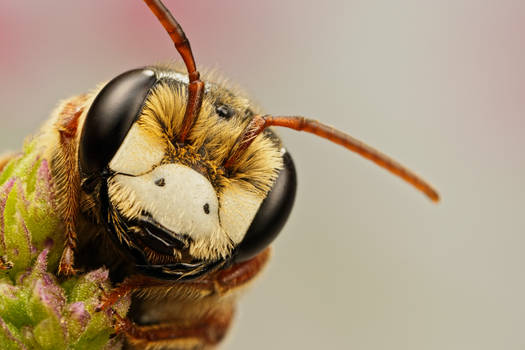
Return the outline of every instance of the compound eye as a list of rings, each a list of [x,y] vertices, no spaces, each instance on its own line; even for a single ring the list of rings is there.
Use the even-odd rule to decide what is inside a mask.
[[[236,263],[248,260],[255,256],[265,249],[275,238],[281,230],[286,222],[293,206],[296,191],[297,181],[295,167],[289,152],[283,153],[283,168],[279,174],[272,188],[260,206],[256,215],[243,239],[237,248],[236,255],[234,259]]]
[[[79,147],[79,164],[82,176],[88,176],[102,172],[107,166],[122,144],[132,125],[138,118],[149,92],[157,80],[154,72],[149,69],[136,69],[124,73],[111,80],[99,93],[94,100],[86,116],[81,135]]]

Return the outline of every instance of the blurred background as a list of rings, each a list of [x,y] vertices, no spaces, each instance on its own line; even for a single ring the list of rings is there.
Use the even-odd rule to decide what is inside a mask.
[[[369,1],[365,0],[285,1],[181,1],[165,1],[189,36],[199,67],[214,67],[247,90],[268,112],[278,114],[303,114],[330,123],[394,157],[436,185],[444,199],[437,206],[390,174],[344,149],[307,134],[278,130],[296,160],[300,180],[295,208],[287,225],[274,244],[274,256],[267,270],[242,299],[234,327],[224,347],[228,349],[497,349],[525,349],[525,216],[523,212],[525,164],[523,131],[525,127],[525,2],[518,0]],[[0,1],[0,150],[19,149],[25,137],[36,131],[59,100],[94,88],[97,84],[131,68],[179,58],[163,29],[141,1],[47,1]]]

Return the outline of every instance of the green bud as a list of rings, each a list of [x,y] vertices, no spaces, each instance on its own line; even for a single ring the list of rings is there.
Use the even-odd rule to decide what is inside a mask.
[[[54,187],[48,162],[40,157],[36,143],[31,141],[24,148],[24,154],[8,163],[0,175],[0,254],[5,270],[0,270],[0,349],[14,350],[35,349],[115,350],[121,348],[121,337],[113,337],[114,311],[124,318],[130,305],[130,298],[124,298],[111,310],[104,312],[95,312],[104,293],[108,293],[112,288],[107,269],[100,269],[59,281],[55,275],[65,238],[62,223],[57,210]]]

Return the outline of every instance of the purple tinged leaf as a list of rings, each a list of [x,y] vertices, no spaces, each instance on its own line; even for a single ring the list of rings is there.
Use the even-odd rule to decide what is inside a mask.
[[[16,178],[12,177],[5,183],[0,188],[0,204],[2,201],[5,206],[5,202],[7,199],[7,197],[15,183],[15,179]]]
[[[21,340],[16,337],[11,331],[8,326],[2,318],[0,316],[0,327],[3,331],[5,336],[19,347],[20,350],[28,350],[28,348],[23,344]]]
[[[34,264],[33,271],[33,273],[36,273],[37,275],[41,275],[45,273],[47,268],[47,257],[49,253],[49,249],[47,248],[46,248],[39,254]]]
[[[80,278],[75,285],[71,292],[70,298],[69,300],[73,301],[77,301],[88,300],[92,298],[98,299],[101,292],[101,288],[105,289],[109,287],[108,280],[108,270],[101,268],[87,273]],[[91,312],[92,304],[86,305]]]
[[[82,331],[84,330],[88,323],[91,318],[91,316],[87,310],[86,310],[84,302],[77,302],[70,304],[68,307],[68,312],[70,316],[71,319],[76,321],[81,327]]]
[[[5,240],[5,221],[4,214],[8,196],[12,189],[15,183],[15,179],[11,177],[0,189],[0,245],[4,252],[7,250]]]
[[[103,268],[99,268],[99,269],[92,271],[88,273],[84,276],[87,282],[98,283],[103,283],[107,281],[108,281],[109,276],[109,272],[108,270]]]
[[[18,285],[22,285],[26,282],[26,278],[28,278],[32,273],[31,269],[28,268],[26,271],[19,275],[17,283]]]
[[[17,211],[16,216],[18,222],[20,227],[21,227],[29,249],[32,253],[36,253],[36,249],[32,244],[31,239],[31,235],[28,229],[22,214],[21,213]],[[35,249],[33,250],[35,251],[31,251],[31,248]]]
[[[17,186],[16,187],[18,198],[24,206],[24,209],[28,208],[30,204],[30,203],[26,196],[25,191],[25,186],[23,186],[23,182],[19,179],[21,178],[16,177],[15,180]]]
[[[38,256],[33,264],[33,268],[28,270],[19,276],[17,284],[29,286],[34,280],[39,278],[46,273],[47,267],[47,259],[49,252],[50,248],[45,248]]]
[[[50,204],[52,209],[55,209],[55,202],[53,186],[53,182],[50,171],[48,161],[45,159],[43,159],[38,170],[37,174],[37,178],[35,192],[35,200],[44,200]]]
[[[53,311],[57,318],[61,318],[61,314],[66,302],[66,300],[62,289],[54,282],[49,274],[44,274],[41,279],[37,280],[34,287],[33,294],[38,297],[43,304],[49,309]]]
[[[4,283],[0,283],[0,296],[1,294],[3,298],[7,298],[14,299],[17,297],[17,293],[18,289],[15,286]]]
[[[34,269],[32,273],[37,279],[32,293],[41,300],[43,304],[52,310],[59,319],[66,302],[64,291],[56,282],[54,278],[50,274],[46,273],[47,265],[47,256],[50,250],[46,248],[38,256],[34,264]]]
[[[33,161],[28,168],[29,169],[34,169],[38,164],[39,166],[39,164],[41,157],[38,153],[34,158]]]

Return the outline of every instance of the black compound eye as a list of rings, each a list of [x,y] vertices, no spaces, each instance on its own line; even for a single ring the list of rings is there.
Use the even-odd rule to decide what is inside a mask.
[[[283,164],[284,166],[272,188],[262,203],[245,236],[237,248],[236,255],[234,259],[235,262],[240,262],[248,260],[263,251],[275,238],[281,230],[286,222],[293,206],[296,191],[297,181],[295,167],[289,152],[283,153]]]
[[[227,119],[231,118],[234,114],[234,110],[230,107],[226,105],[218,105],[216,108],[216,113],[222,118]]]
[[[155,74],[152,70],[145,68],[126,72],[111,80],[99,93],[94,100],[87,114],[82,130],[79,147],[79,164],[82,175],[87,176],[101,173],[107,166],[120,147],[132,125],[139,116],[149,92],[157,80]]]

